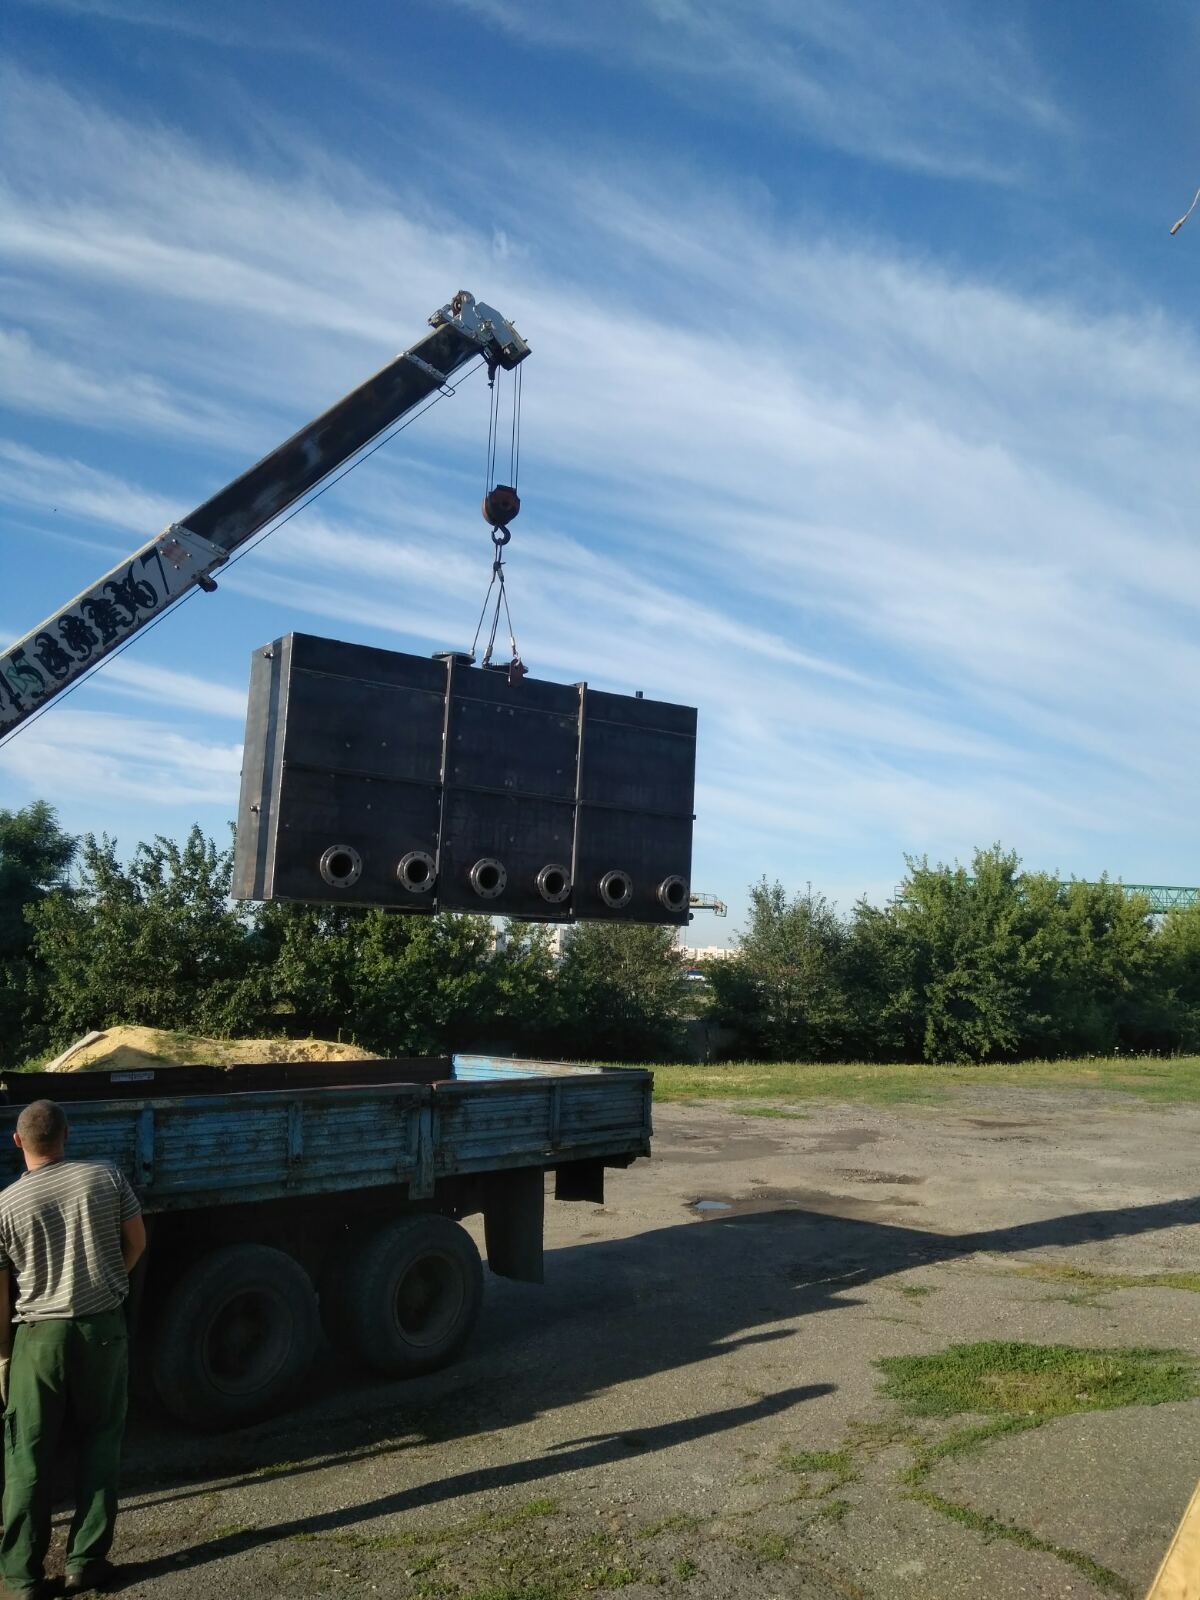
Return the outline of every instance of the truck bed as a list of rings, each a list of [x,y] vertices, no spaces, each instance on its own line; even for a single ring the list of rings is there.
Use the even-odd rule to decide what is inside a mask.
[[[283,1066],[246,1069],[237,1083],[207,1069],[167,1068],[148,1072],[8,1076],[0,1087],[0,1129],[11,1132],[22,1104],[40,1093],[63,1099],[67,1106],[72,1157],[108,1161],[123,1169],[151,1214],[403,1185],[411,1201],[433,1196],[438,1179],[505,1169],[552,1167],[581,1160],[621,1166],[650,1151],[652,1074],[642,1069],[609,1069],[463,1055],[424,1062],[310,1064],[303,1072]],[[19,1175],[21,1159],[5,1138],[0,1183]],[[255,1072],[284,1087],[257,1087]]]

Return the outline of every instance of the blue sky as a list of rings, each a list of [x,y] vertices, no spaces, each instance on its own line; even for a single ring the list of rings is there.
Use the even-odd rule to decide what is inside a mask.
[[[522,652],[537,675],[696,703],[702,715],[694,883],[742,907],[746,882],[764,872],[850,902],[889,895],[908,851],[948,860],[999,838],[1036,867],[1137,881],[1197,883],[1200,453],[1200,220],[1167,237],[1200,181],[1200,11],[1187,3],[925,4],[912,0],[409,0],[409,4],[9,0],[0,47],[0,633],[20,634],[422,333],[427,314],[462,286],[498,306],[527,336],[521,492],[508,573]],[[488,533],[478,515],[487,391],[475,378],[199,597],[0,751],[0,806],[50,798],[70,828],[114,833],[122,846],[199,822],[220,835],[235,807],[250,650],[292,628],[422,652],[469,643],[488,574]]]

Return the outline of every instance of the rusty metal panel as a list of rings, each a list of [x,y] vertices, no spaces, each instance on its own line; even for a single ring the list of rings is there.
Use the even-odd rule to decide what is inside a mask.
[[[428,1105],[429,1089],[414,1085],[400,1084],[321,1089],[298,1095],[287,1091],[75,1103],[69,1109],[71,1151],[77,1158],[110,1162],[120,1168],[135,1186],[148,1213],[246,1203],[304,1194],[332,1193],[412,1182],[417,1174],[419,1118]],[[19,1174],[19,1153],[13,1147],[11,1159],[0,1156],[0,1186]],[[19,1108],[0,1108],[0,1136],[15,1123]]]
[[[550,1165],[557,1154],[617,1156],[648,1153],[647,1107],[652,1085],[651,1075],[639,1069],[583,1070],[561,1067],[549,1071],[534,1064],[456,1057],[456,1080],[432,1087],[437,1131],[436,1165],[439,1173],[498,1170],[541,1162]]]
[[[235,896],[383,906],[409,910],[464,910],[565,922],[581,918],[686,924],[691,863],[696,729],[695,709],[527,678],[519,683],[455,657],[425,658],[293,633],[253,657],[234,877]]]
[[[406,1184],[410,1198],[433,1193],[434,1178],[555,1165],[555,1157],[614,1161],[649,1152],[648,1103],[652,1079],[646,1071],[580,1069],[551,1064],[464,1057],[453,1064],[458,1080],[426,1086],[403,1082],[316,1088],[82,1101],[69,1104],[71,1151],[77,1158],[111,1162],[122,1170],[138,1190],[148,1213],[196,1209]],[[0,1187],[18,1177],[24,1162],[9,1138],[21,1105],[0,1105]],[[446,1059],[437,1057],[430,1071],[449,1071]]]

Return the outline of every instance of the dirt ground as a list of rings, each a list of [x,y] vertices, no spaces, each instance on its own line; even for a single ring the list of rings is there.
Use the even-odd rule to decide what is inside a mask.
[[[303,1404],[287,1418],[220,1440],[185,1436],[144,1414],[132,1425],[118,1549],[126,1597],[390,1595],[425,1600],[550,1600],[620,1588],[628,1596],[870,1597],[874,1600],[1143,1595],[1200,1472],[1200,1399],[1064,1416],[913,1468],[919,1452],[972,1418],[913,1420],[882,1394],[878,1358],[939,1351],[954,1343],[999,1339],[1058,1345],[1175,1347],[1200,1357],[1200,1296],[1175,1286],[1114,1286],[1112,1278],[1197,1269],[1200,1107],[1148,1108],[1108,1094],[1001,1089],[964,1091],[949,1108],[792,1107],[776,1118],[710,1106],[658,1108],[654,1159],[610,1176],[606,1206],[548,1204],[547,1284],[541,1289],[489,1278],[484,1316],[470,1349],[452,1370],[404,1385],[369,1381],[326,1368]]]

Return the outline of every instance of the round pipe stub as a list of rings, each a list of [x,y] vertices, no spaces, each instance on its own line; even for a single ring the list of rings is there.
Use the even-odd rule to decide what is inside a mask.
[[[633,897],[634,887],[632,878],[627,872],[618,869],[607,872],[600,880],[599,891],[601,898],[610,909],[619,910],[627,906]]]
[[[507,882],[507,871],[501,862],[494,858],[482,858],[471,868],[469,876],[471,885],[477,895],[485,899],[496,899],[503,891]]]
[[[327,848],[320,857],[319,866],[320,874],[325,883],[334,888],[348,888],[357,883],[362,873],[362,857],[354,847],[347,844],[334,844]]]
[[[427,852],[413,849],[403,856],[397,866],[397,877],[402,887],[409,892],[423,894],[432,890],[436,875],[436,868],[433,856]]]
[[[549,904],[562,904],[570,895],[572,886],[570,872],[565,866],[557,863],[549,863],[539,871],[535,880],[539,895]]]
[[[659,884],[656,892],[659,902],[665,910],[673,914],[681,914],[689,908],[689,888],[687,882],[679,875],[670,875]]]

